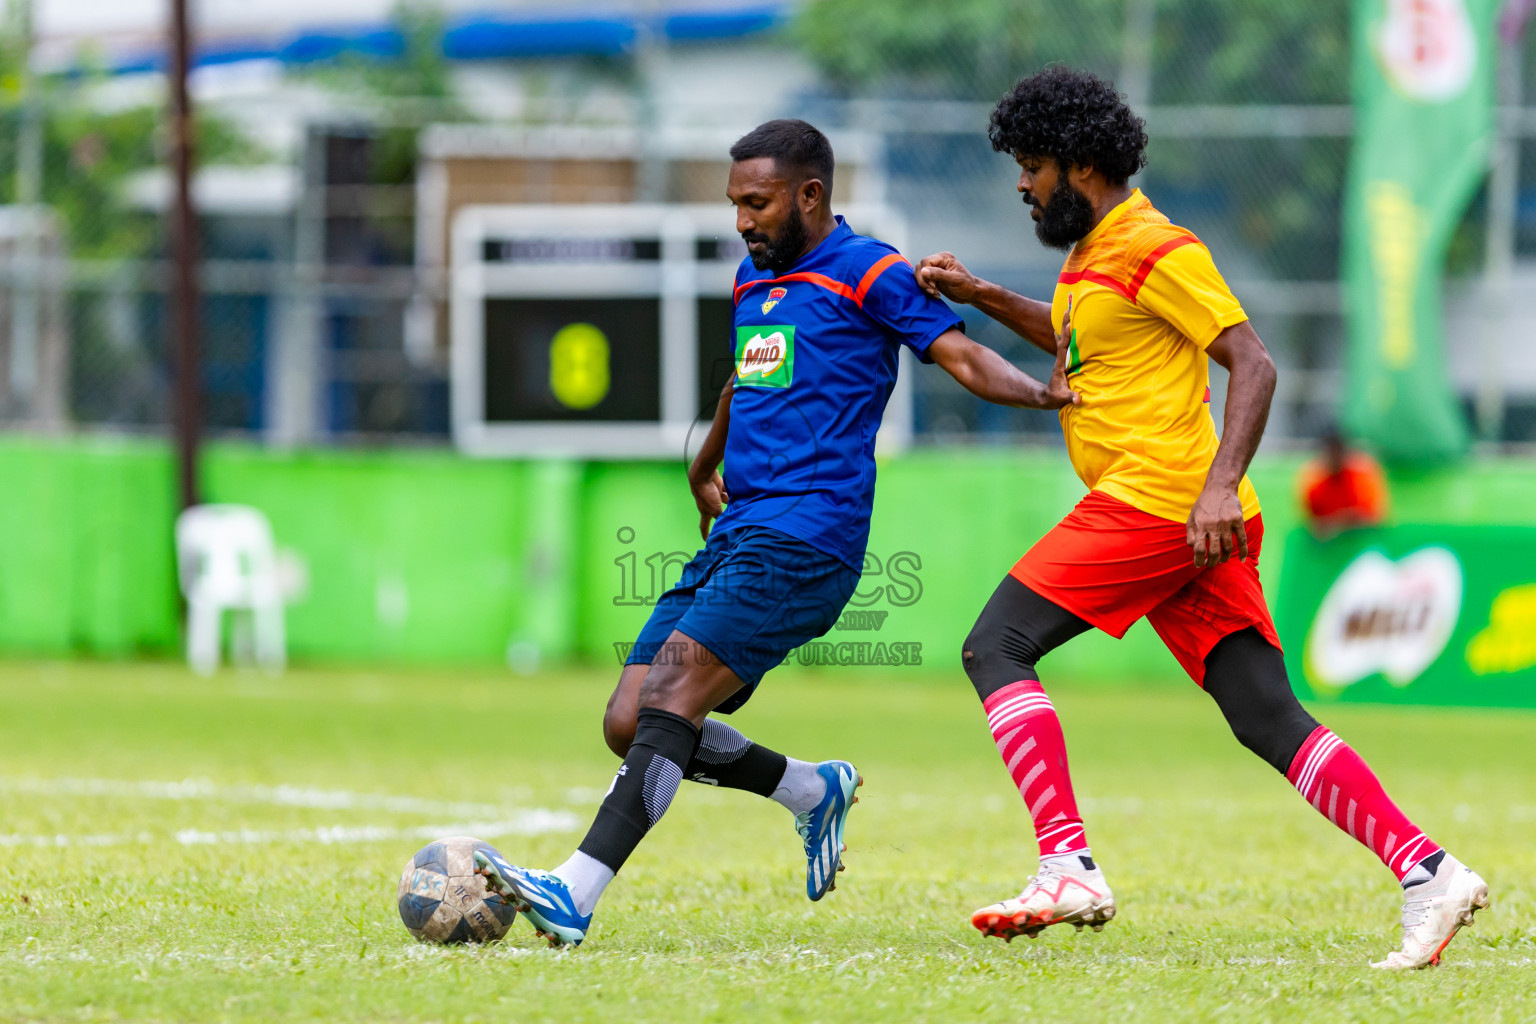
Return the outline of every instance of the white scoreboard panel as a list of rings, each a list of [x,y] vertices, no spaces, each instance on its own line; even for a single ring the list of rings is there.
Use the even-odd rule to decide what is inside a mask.
[[[696,425],[712,417],[719,392],[732,370],[731,290],[745,247],[735,230],[733,209],[724,202],[717,205],[512,205],[463,207],[452,225],[451,294],[451,403],[454,440],[467,453],[489,456],[558,456],[588,458],[687,458],[703,438]],[[903,353],[903,369],[879,438],[882,449],[905,447],[911,435],[910,354]],[[902,223],[886,208],[850,208],[845,215],[855,229],[902,247]]]

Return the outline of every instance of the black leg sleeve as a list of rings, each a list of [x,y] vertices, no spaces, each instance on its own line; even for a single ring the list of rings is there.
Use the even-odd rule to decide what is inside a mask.
[[[617,872],[652,826],[663,816],[683,778],[683,766],[689,763],[700,741],[700,731],[687,719],[663,710],[648,707],[639,709],[635,738],[594,821],[578,849]]]
[[[1319,724],[1299,703],[1289,683],[1281,653],[1256,630],[1250,627],[1221,639],[1206,658],[1204,689],[1217,703],[1238,741],[1283,774],[1287,772],[1296,753]]]
[[[1011,576],[1005,576],[984,608],[963,645],[963,667],[982,701],[1002,687],[1024,679],[1039,680],[1034,665],[1049,651],[1091,628],[1089,623],[1038,594]]]
[[[704,784],[747,791],[770,798],[784,777],[787,764],[785,756],[750,740],[732,727],[713,718],[704,721],[701,740],[692,758],[685,767],[686,779]]]

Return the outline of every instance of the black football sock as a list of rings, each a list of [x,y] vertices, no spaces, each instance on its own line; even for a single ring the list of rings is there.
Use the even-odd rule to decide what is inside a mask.
[[[770,798],[785,774],[787,763],[786,756],[754,742],[729,725],[711,718],[705,721],[698,747],[685,769],[685,778],[699,783],[747,791]]]
[[[700,732],[688,719],[657,708],[639,709],[635,737],[579,850],[617,872],[653,825],[663,816],[683,777],[683,766],[689,763],[700,740]]]

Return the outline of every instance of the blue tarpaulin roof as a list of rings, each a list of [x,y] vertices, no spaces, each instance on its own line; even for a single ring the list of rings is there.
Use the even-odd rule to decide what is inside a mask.
[[[588,56],[620,56],[633,50],[644,26],[641,18],[634,13],[593,8],[590,12],[555,17],[508,13],[468,15],[449,18],[443,40],[444,56],[453,60]],[[322,61],[348,53],[386,58],[402,53],[405,41],[395,27],[374,25],[332,30],[315,29],[301,32],[284,39],[263,41],[245,40],[206,41],[198,44],[193,64],[204,66],[263,59],[298,65]],[[663,12],[653,23],[653,30],[664,39],[678,42],[728,40],[768,31],[786,22],[792,5],[785,0]],[[129,56],[110,62],[113,71],[124,73],[162,70],[167,64],[163,51]]]

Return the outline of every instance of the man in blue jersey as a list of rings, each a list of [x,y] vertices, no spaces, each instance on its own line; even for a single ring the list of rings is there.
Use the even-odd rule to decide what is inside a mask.
[[[728,190],[749,255],[736,274],[733,344],[735,372],[722,393],[711,428],[688,473],[706,546],[685,566],[679,583],[660,597],[632,652],[604,716],[605,738],[624,760],[586,837],[572,856],[552,873],[525,869],[476,853],[478,868],[553,944],[580,944],[598,898],[643,837],[662,816],[684,778],[770,797],[793,812],[807,858],[807,895],[817,901],[833,886],[841,861],[844,824],[861,777],[848,761],[803,762],[769,750],[709,714],[733,712],[749,699],[764,674],[797,647],[829,631],[858,585],[873,501],[875,436],[896,378],[900,346],[942,367],[969,391],[987,400],[1014,407],[1056,409],[1077,399],[1065,384],[1063,341],[1048,385],[1035,380],[963,334],[961,318],[918,286],[912,268],[890,245],[857,234],[830,210],[834,155],[823,133],[801,120],[774,120],[760,126],[734,144]]]

